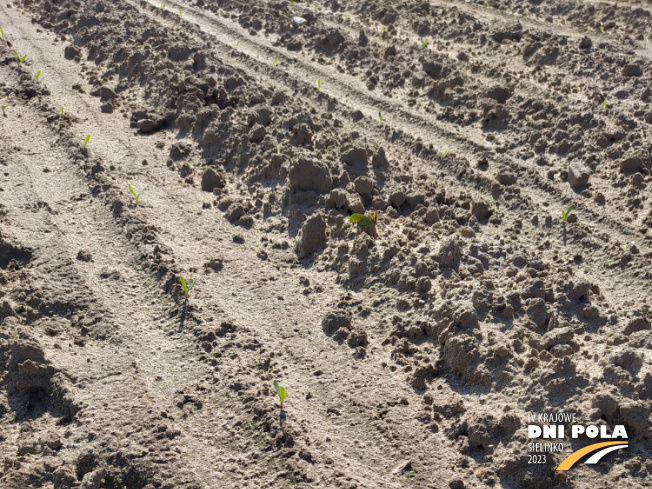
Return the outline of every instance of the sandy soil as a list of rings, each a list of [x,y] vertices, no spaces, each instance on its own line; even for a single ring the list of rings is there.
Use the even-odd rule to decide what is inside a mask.
[[[0,278],[0,488],[178,488],[644,488],[652,481],[652,2],[543,1],[270,1],[4,0],[0,12]],[[575,413],[579,423],[626,427],[629,445],[592,466],[580,463],[565,473],[554,469],[566,456],[596,439],[566,439],[561,454],[529,450],[528,413]],[[352,213],[377,213],[376,232],[348,222]],[[288,390],[282,411],[272,382],[276,379]],[[186,298],[179,277],[195,283]],[[128,185],[143,193],[136,203]],[[546,463],[532,463],[532,456],[543,454]]]

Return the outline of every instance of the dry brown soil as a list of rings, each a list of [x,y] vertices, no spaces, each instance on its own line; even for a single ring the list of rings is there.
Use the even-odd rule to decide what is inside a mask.
[[[508,0],[470,1],[249,0],[1,0],[0,9],[0,171],[0,488],[221,488],[644,488],[652,482],[652,2]],[[629,446],[606,456],[599,464],[554,471],[566,455],[596,440],[566,438],[563,453],[546,453],[546,463],[530,463],[527,413],[576,413],[579,423],[626,427]],[[348,222],[352,213],[377,213],[376,233]],[[276,378],[288,390],[282,411],[272,383]],[[194,284],[186,300],[179,276]],[[128,185],[143,193],[136,204]]]

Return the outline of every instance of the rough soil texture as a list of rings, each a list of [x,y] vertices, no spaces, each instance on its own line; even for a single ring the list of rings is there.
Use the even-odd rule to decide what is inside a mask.
[[[155,1],[3,0],[0,5],[0,103],[5,106],[0,123],[0,488],[95,488],[550,488],[648,488],[651,480],[652,330],[652,2],[549,2],[516,0],[427,2],[375,0],[285,1]],[[593,466],[579,464],[566,474],[553,470],[571,450],[540,465],[528,464],[527,412],[575,412],[583,423],[627,426],[630,446]],[[348,221],[349,214],[378,212],[378,241]],[[288,388],[282,413],[272,380]],[[178,276],[197,280],[186,301]],[[136,205],[127,187],[145,191]],[[560,210],[575,206],[565,223]],[[585,438],[572,443],[574,450],[590,442]]]

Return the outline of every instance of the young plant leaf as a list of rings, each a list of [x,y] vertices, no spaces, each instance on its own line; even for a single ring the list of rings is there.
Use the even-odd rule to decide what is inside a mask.
[[[606,107],[607,103],[606,99],[602,102],[601,106],[604,108]]]
[[[573,207],[573,205],[571,205],[566,211],[562,210],[562,215],[563,221],[566,221]]]
[[[184,290],[185,296],[187,298],[190,291],[191,291],[195,284],[197,279],[195,278],[188,287],[185,280],[182,276],[179,277],[180,281],[182,286]]]
[[[349,218],[350,223],[357,223],[359,226],[364,227],[370,226],[375,224],[375,214],[370,217],[363,214],[354,213]]]
[[[285,387],[280,386],[278,382],[274,379],[273,383],[276,391],[280,399],[281,409],[283,409],[283,403],[287,395]]]
[[[427,47],[428,43],[428,40],[426,39],[425,38],[422,42],[422,47]]]
[[[0,38],[4,39],[5,33],[4,35],[4,31],[0,26]]]
[[[445,150],[440,153],[440,157],[444,157],[445,156],[451,151],[449,150]]]
[[[64,108],[62,105],[60,108],[60,119],[64,114]]]
[[[20,63],[23,63],[25,60],[27,56],[27,54],[21,57],[15,49],[14,48],[14,52]]]
[[[5,109],[9,107],[7,105],[3,105],[0,107],[1,111],[2,109],[3,115],[7,115],[5,113]]]
[[[135,204],[137,207],[139,199],[146,189],[146,187],[144,187],[137,195],[131,184],[128,185],[128,186],[135,199]]]
[[[36,72],[35,71],[34,75],[37,81],[38,81],[41,74],[41,70],[40,70]]]
[[[321,91],[321,81],[322,80],[318,79],[318,87]]]
[[[234,49],[237,49],[239,45],[239,41],[237,41],[235,45]]]
[[[385,30],[385,26],[382,26],[380,30],[380,31],[382,34]]]
[[[279,61],[280,57],[277,57],[271,64],[272,67]]]
[[[89,133],[86,137],[82,147],[85,148],[86,148],[87,145],[90,139],[90,135]]]
[[[379,111],[379,118],[381,122],[384,121],[384,117],[382,115],[381,111]]]
[[[179,9],[179,14],[181,18],[183,15],[182,11],[183,10]]]

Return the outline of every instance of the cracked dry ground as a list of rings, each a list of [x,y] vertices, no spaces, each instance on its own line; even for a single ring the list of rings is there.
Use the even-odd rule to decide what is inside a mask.
[[[652,23],[652,3],[583,1],[273,1],[3,0],[0,9],[0,169],[0,488],[87,488],[552,488],[648,487],[651,479],[652,341]],[[592,466],[580,464],[565,473],[554,471],[563,458],[592,440],[580,438],[541,464],[528,463],[527,413],[574,412],[582,423],[626,426],[630,445]],[[348,221],[349,214],[378,212],[377,240]],[[282,413],[271,381],[276,379],[288,390]],[[186,301],[179,278],[197,279]],[[137,206],[128,186],[143,192]],[[566,223],[560,213],[574,205]]]

